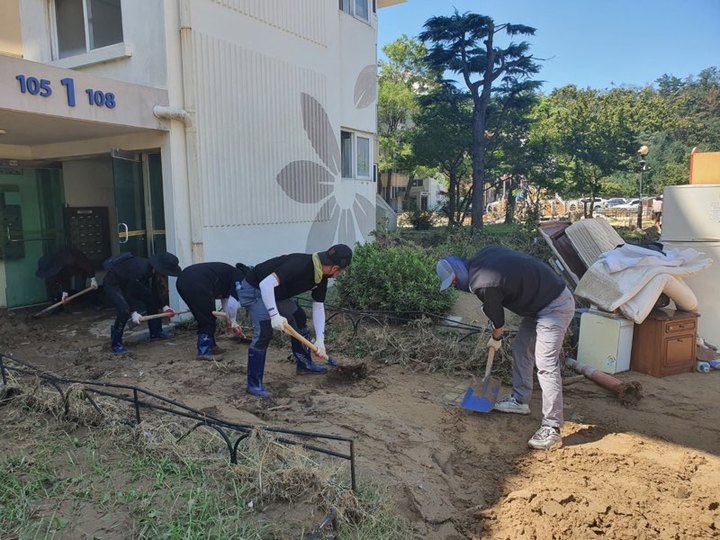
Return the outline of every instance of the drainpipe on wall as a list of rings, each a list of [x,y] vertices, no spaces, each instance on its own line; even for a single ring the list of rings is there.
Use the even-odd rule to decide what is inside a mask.
[[[204,261],[203,226],[203,195],[200,183],[198,164],[198,142],[197,138],[195,80],[196,76],[192,43],[191,10],[191,0],[179,0],[180,46],[184,103],[184,109],[169,107],[155,107],[154,112],[162,114],[173,120],[182,121],[185,125],[186,159],[188,189],[191,203],[189,208],[190,218],[190,228],[192,248],[192,262],[196,263]]]

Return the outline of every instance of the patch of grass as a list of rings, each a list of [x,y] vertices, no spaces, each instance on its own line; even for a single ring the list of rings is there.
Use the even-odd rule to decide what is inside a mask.
[[[408,526],[392,514],[392,506],[379,488],[350,491],[346,464],[296,446],[283,444],[265,432],[255,432],[238,446],[239,464],[229,465],[223,442],[214,431],[200,429],[189,432],[184,419],[160,423],[150,419],[133,429],[123,425],[81,426],[82,414],[72,414],[72,423],[54,416],[55,402],[43,405],[41,401],[49,397],[35,385],[36,396],[19,395],[12,404],[2,406],[4,418],[0,450],[0,529],[3,537],[31,538],[104,536],[109,527],[127,537],[149,539],[241,538],[246,539],[285,538],[291,529],[294,537],[303,537],[332,509],[336,509],[342,538],[408,538]]]

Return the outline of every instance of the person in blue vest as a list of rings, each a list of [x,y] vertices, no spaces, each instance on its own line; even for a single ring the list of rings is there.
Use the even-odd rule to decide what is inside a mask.
[[[495,404],[494,409],[500,412],[528,415],[533,386],[533,370],[536,365],[538,378],[542,393],[542,419],[540,427],[527,443],[532,449],[548,449],[562,445],[560,430],[563,424],[563,403],[560,356],[565,334],[575,312],[574,298],[562,279],[545,263],[529,255],[500,246],[487,246],[469,260],[454,256],[444,257],[437,262],[436,271],[441,283],[441,291],[453,286],[459,290],[475,294],[482,303],[482,309],[494,326],[487,346],[496,350],[500,348],[505,326],[504,308],[523,317],[513,342],[512,393]]]
[[[197,358],[204,360],[220,360],[223,350],[217,346],[215,337],[216,325],[216,317],[212,314],[216,306],[216,299],[222,300],[223,306],[230,329],[238,335],[239,327],[236,322],[236,316],[238,307],[237,296],[237,291],[249,268],[239,263],[234,266],[223,262],[206,262],[192,265],[187,267],[180,273],[176,284],[178,292],[191,311],[197,323]]]
[[[325,320],[324,302],[329,279],[337,277],[352,261],[352,250],[347,245],[337,244],[325,251],[312,254],[294,253],[272,258],[253,267],[245,277],[238,293],[239,303],[246,311],[252,323],[254,332],[248,353],[248,365],[247,390],[250,394],[260,397],[266,397],[272,394],[263,384],[266,353],[274,330],[282,330],[285,324],[292,324],[303,337],[310,338],[305,312],[293,297],[310,290],[312,298],[312,319],[316,337],[315,341],[318,357],[327,359],[324,342]],[[299,341],[291,338],[291,346],[297,374],[321,374],[326,372],[327,368],[314,363],[309,350]]]
[[[157,274],[164,276],[178,276],[181,271],[177,257],[170,253],[161,253],[146,258],[133,256],[129,254],[122,254],[104,265],[107,270],[103,283],[104,292],[116,308],[116,319],[111,328],[111,351],[117,354],[123,354],[128,352],[122,341],[125,325],[130,319],[138,325],[141,321],[140,306],[144,305],[150,315],[158,312],[163,304],[162,295],[153,277]],[[162,318],[147,321],[151,339],[164,339],[169,336],[162,330]],[[175,312],[166,304],[161,310],[171,316]]]

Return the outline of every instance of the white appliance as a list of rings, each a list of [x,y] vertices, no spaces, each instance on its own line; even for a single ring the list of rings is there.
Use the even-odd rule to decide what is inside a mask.
[[[698,334],[708,342],[720,345],[720,183],[718,184],[695,184],[679,186],[669,186],[664,189],[663,204],[661,241],[667,249],[680,248],[691,248],[704,253],[715,261],[710,267],[684,279],[698,299],[700,316]]]
[[[578,347],[578,362],[604,372],[612,374],[629,370],[631,357],[634,323],[628,319],[609,313],[593,310],[581,314]]]

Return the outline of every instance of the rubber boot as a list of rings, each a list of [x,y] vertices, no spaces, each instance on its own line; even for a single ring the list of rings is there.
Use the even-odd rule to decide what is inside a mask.
[[[291,345],[292,351],[296,364],[296,375],[313,374],[323,374],[327,372],[327,368],[323,366],[314,363],[309,349],[299,341],[291,337]],[[309,330],[305,328],[299,331],[300,334],[307,339],[309,339]]]
[[[248,366],[247,371],[248,375],[247,392],[258,397],[269,397],[271,393],[263,384],[263,380],[266,355],[266,350],[261,350],[253,348],[248,348]]]
[[[214,355],[212,350],[213,346],[213,341],[212,336],[205,334],[198,334],[197,341],[197,358],[203,360],[207,360],[216,361],[222,358],[218,355]]]
[[[163,331],[162,326],[162,319],[152,319],[147,321],[151,340],[158,340],[169,339],[170,335]]]
[[[222,348],[217,345],[215,336],[214,335],[210,336],[210,337],[212,341],[212,345],[211,350],[212,354],[217,355],[221,355],[226,352],[225,349]]]
[[[113,353],[118,354],[124,354],[129,352],[122,342],[123,328],[119,328],[112,324],[110,332],[111,334],[111,349]]]

